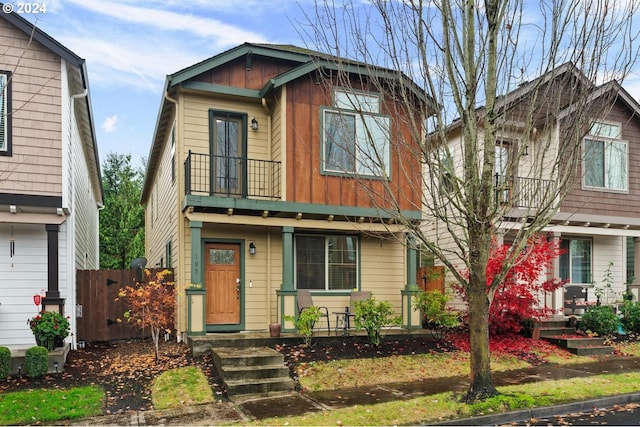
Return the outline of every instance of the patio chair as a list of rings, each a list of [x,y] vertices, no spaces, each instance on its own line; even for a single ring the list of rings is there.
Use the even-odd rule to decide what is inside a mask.
[[[371,291],[352,291],[350,296],[350,300],[349,311],[347,318],[347,328],[351,328],[351,321],[352,317],[355,321],[355,303],[359,301],[365,301],[371,298]]]
[[[305,290],[299,289],[296,296],[296,302],[299,314],[305,309],[309,307],[314,306],[311,293],[309,290]],[[321,318],[326,318],[327,322],[327,329],[330,333],[330,322],[328,308],[323,306],[318,306],[321,314]]]

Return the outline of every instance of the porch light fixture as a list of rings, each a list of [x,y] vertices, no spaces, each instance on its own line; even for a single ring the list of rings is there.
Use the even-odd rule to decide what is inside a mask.
[[[525,145],[523,151],[523,156],[528,156],[529,154],[529,146],[527,145]]]
[[[249,243],[249,254],[251,255],[255,255],[256,253],[256,247],[254,242],[253,241]]]
[[[252,130],[257,131],[259,126],[258,123],[257,119],[254,117],[251,122],[251,124]]]

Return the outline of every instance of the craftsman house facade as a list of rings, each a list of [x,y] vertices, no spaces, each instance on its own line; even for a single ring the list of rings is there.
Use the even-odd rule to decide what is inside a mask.
[[[409,306],[407,296],[415,287],[415,250],[407,248],[403,226],[393,221],[398,212],[418,222],[421,217],[421,195],[411,190],[411,182],[420,182],[419,156],[410,157],[398,139],[409,140],[408,120],[398,114],[415,114],[424,109],[425,97],[409,80],[384,70],[291,46],[246,43],[166,77],[141,198],[146,208],[146,255],[150,266],[173,267],[178,295],[177,329],[180,336],[210,332],[267,330],[270,323],[280,323],[285,331],[294,329],[282,316],[296,314],[295,297],[298,289],[310,289],[315,304],[328,307],[329,312],[345,310],[352,290],[369,290],[377,300],[390,301],[406,327],[420,327],[419,316]],[[388,86],[408,88],[420,108],[404,113],[388,94],[378,91],[368,76],[387,79]],[[392,189],[393,198],[385,196],[385,185]]]
[[[35,339],[26,321],[42,309],[59,311],[70,317],[72,335],[76,330],[75,283],[77,269],[97,269],[99,264],[98,213],[103,201],[99,164],[85,61],[30,23],[14,13],[1,13],[0,18],[0,43],[3,53],[0,59],[0,194],[0,275],[0,345],[18,349],[35,345]],[[74,334],[66,341],[74,345]]]

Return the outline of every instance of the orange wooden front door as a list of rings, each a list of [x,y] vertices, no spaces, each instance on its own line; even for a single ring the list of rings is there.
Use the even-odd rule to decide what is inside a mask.
[[[240,244],[213,243],[205,245],[205,282],[207,299],[206,304],[207,315],[206,324],[240,324],[240,294],[241,290],[240,275]]]

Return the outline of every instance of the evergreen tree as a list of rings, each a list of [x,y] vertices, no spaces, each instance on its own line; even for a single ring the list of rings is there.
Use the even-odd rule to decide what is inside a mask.
[[[100,213],[100,267],[104,269],[122,269],[129,268],[131,260],[144,255],[144,245],[145,241],[144,232],[144,209],[140,202],[143,178],[143,172],[141,168],[136,169],[131,164],[131,154],[125,154],[109,153],[102,167],[105,207]]]

